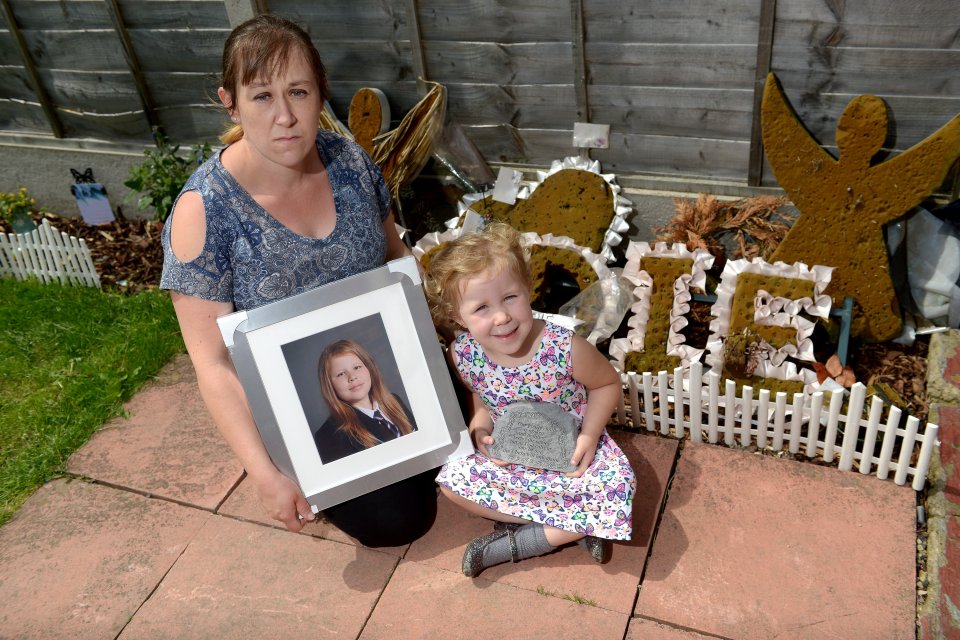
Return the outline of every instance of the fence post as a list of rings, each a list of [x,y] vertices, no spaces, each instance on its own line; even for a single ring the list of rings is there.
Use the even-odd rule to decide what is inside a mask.
[[[701,433],[702,413],[703,409],[702,404],[702,364],[699,362],[694,362],[690,368],[690,375],[689,379],[690,389],[689,399],[690,403],[690,436],[692,441],[697,442],[701,442],[702,438]]]
[[[806,455],[811,458],[816,456],[816,446],[819,434],[820,420],[823,402],[823,392],[815,392],[812,397],[809,418],[807,428]]]
[[[745,385],[742,390],[741,419],[741,436],[740,440],[741,446],[746,447],[750,445],[751,441],[751,431],[753,416],[753,388]]]
[[[891,406],[888,415],[877,468],[877,476],[880,480],[888,477],[898,427],[902,412],[897,406]]]
[[[865,386],[858,382],[850,389],[850,397],[848,403],[848,409],[845,419],[845,426],[839,465],[839,469],[846,471],[851,471],[855,455],[855,451],[861,423],[861,417],[865,396]]]
[[[793,397],[792,412],[789,439],[789,449],[790,453],[795,454],[799,452],[801,437],[803,410],[805,402],[805,397],[803,393],[795,393]]]
[[[683,369],[681,366],[674,369],[673,381],[674,399],[674,429],[675,437],[683,439],[684,435],[684,409]]]
[[[864,438],[860,461],[859,470],[861,474],[867,475],[871,472],[878,428],[883,406],[883,402],[878,396],[873,396],[871,400],[871,404],[868,421]]]
[[[937,440],[939,425],[928,423],[924,431],[922,444],[912,486],[913,490],[920,491],[923,489],[933,452],[933,448]]]

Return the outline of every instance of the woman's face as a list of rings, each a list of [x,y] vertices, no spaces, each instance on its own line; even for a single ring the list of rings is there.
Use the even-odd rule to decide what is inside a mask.
[[[369,371],[360,358],[351,352],[333,357],[329,362],[327,370],[336,394],[342,401],[352,405],[370,405],[370,397],[371,381]]]
[[[220,99],[228,109],[232,119],[243,127],[244,138],[253,150],[268,160],[289,167],[297,166],[311,153],[315,153],[315,141],[322,104],[321,91],[309,66],[302,55],[297,54],[288,63],[283,73],[270,78],[258,78],[250,84],[239,86],[236,96],[231,96],[221,87],[219,91]]]

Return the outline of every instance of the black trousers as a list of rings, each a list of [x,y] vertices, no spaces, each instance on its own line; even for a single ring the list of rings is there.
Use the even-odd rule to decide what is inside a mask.
[[[433,469],[323,510],[324,515],[331,523],[366,546],[371,547],[399,546],[410,543],[425,534],[434,523],[437,511],[437,489],[435,479],[439,470]]]

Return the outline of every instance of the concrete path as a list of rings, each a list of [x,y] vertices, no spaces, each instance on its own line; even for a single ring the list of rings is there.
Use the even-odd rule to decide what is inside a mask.
[[[70,459],[69,472],[77,478],[56,480],[39,489],[0,533],[0,638],[150,639],[267,638],[540,638],[689,640],[715,638],[783,638],[904,639],[916,637],[916,496],[912,490],[871,476],[709,445],[613,431],[638,473],[634,541],[615,545],[611,563],[596,566],[577,545],[547,556],[488,570],[473,580],[458,571],[464,547],[472,537],[490,531],[490,522],[465,514],[440,497],[438,521],[427,535],[405,548],[366,549],[323,521],[296,535],[268,521],[203,409],[188,360],[180,356],[128,404],[128,417],[110,422]]]

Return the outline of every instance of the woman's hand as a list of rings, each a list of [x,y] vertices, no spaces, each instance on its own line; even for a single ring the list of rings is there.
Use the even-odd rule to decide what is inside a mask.
[[[281,522],[292,532],[299,532],[306,523],[315,520],[316,516],[300,490],[294,482],[280,472],[276,472],[265,478],[253,478],[261,504],[271,517]]]
[[[581,433],[577,439],[575,450],[570,463],[577,465],[577,470],[563,474],[567,477],[577,478],[582,476],[592,463],[595,457],[599,438],[588,434]]]

